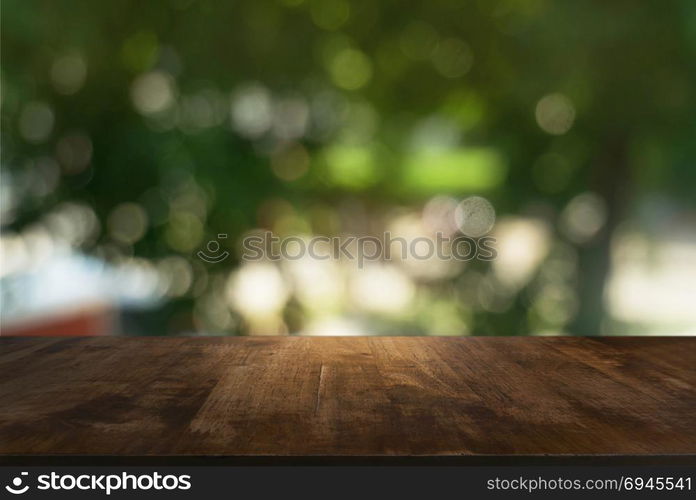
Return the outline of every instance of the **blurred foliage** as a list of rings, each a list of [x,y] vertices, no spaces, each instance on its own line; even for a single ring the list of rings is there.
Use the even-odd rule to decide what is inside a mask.
[[[107,259],[136,256],[151,260],[180,254],[193,263],[196,251],[219,233],[231,234],[225,244],[232,250],[245,231],[270,226],[268,210],[294,215],[287,233],[337,234],[348,229],[341,208],[347,205],[377,216],[399,207],[420,207],[435,195],[485,195],[500,215],[532,215],[547,219],[553,228],[568,202],[583,192],[597,193],[606,204],[608,216],[602,231],[588,242],[576,243],[554,228],[552,254],[570,248],[577,254],[577,280],[569,282],[580,303],[573,319],[547,326],[580,334],[599,333],[605,314],[601,300],[608,273],[611,236],[623,220],[630,220],[639,197],[658,194],[676,203],[693,204],[696,181],[696,2],[685,0],[646,1],[438,0],[405,4],[391,0],[279,0],[216,2],[204,0],[102,1],[5,0],[2,5],[2,165],[14,178],[34,182],[25,169],[36,168],[38,158],[56,158],[62,167],[56,189],[36,195],[25,185],[4,230],[19,232],[66,199],[91,206],[103,227],[98,237],[82,247]],[[469,283],[486,273],[487,266],[479,262],[458,275],[424,287],[410,316],[372,318],[370,330],[377,333],[423,333],[428,323],[444,317],[442,328],[485,334],[524,334],[544,328],[530,302],[535,281],[531,280],[501,308],[473,309]],[[195,276],[206,275],[198,290],[170,300],[139,318],[140,330],[154,333],[194,329],[194,303],[239,263],[235,258],[213,267],[192,263]],[[113,210],[125,201],[144,208],[148,223],[143,237],[115,241],[108,229]],[[306,312],[291,300],[283,314],[290,330],[301,330]],[[140,215],[125,208],[128,221]],[[227,331],[245,331],[237,323]]]

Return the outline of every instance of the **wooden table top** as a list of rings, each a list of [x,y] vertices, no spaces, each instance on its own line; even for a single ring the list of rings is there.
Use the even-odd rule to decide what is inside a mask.
[[[504,337],[436,338],[419,337],[153,338],[65,339],[0,338],[0,455],[62,455],[288,457],[334,456],[445,457],[565,455],[696,455],[696,338],[538,338]]]

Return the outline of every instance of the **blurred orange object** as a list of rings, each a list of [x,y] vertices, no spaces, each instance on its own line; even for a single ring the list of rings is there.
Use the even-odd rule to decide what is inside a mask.
[[[76,310],[58,313],[23,321],[18,321],[8,325],[3,325],[0,329],[0,336],[100,336],[114,334],[116,325],[116,316],[112,308],[105,305],[96,305]]]

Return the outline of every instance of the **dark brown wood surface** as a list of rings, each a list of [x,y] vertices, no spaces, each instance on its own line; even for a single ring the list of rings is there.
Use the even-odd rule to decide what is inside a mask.
[[[617,455],[669,455],[696,454],[696,338],[508,338],[328,337],[324,338],[184,338],[0,339],[0,454],[97,455],[354,456]]]

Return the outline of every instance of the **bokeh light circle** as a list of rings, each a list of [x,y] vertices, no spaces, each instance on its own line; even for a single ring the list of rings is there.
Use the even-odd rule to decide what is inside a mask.
[[[496,217],[495,210],[491,203],[485,198],[478,196],[471,196],[459,203],[454,213],[456,225],[462,233],[467,236],[476,238],[487,234],[492,228],[495,222]]]

